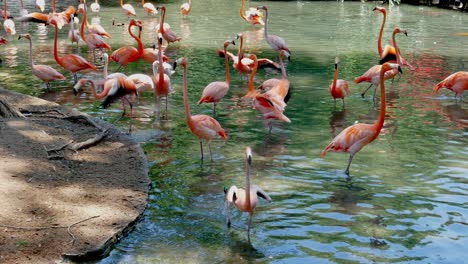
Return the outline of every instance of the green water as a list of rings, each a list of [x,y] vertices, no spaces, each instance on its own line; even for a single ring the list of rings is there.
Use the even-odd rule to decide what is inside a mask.
[[[159,120],[154,117],[154,99],[151,93],[144,94],[136,107],[133,134],[145,150],[149,160],[152,183],[148,208],[142,220],[131,234],[119,242],[109,256],[98,263],[394,263],[463,263],[466,256],[468,203],[467,127],[468,123],[467,102],[454,101],[452,92],[445,90],[433,96],[432,87],[454,71],[466,70],[468,38],[454,35],[459,32],[467,32],[468,14],[426,7],[402,6],[389,9],[383,42],[390,39],[392,29],[397,25],[409,31],[407,37],[399,35],[397,40],[404,57],[417,68],[412,72],[405,67],[401,79],[386,83],[387,109],[385,124],[380,137],[364,148],[354,157],[350,179],[343,173],[348,159],[348,154],[331,152],[322,160],[318,154],[342,129],[356,122],[373,123],[378,115],[369,94],[364,100],[359,94],[368,86],[351,82],[378,61],[376,39],[383,16],[372,12],[375,3],[339,2],[255,2],[246,6],[268,5],[271,16],[269,31],[286,39],[292,51],[292,60],[286,65],[293,93],[285,112],[292,123],[274,123],[271,137],[260,115],[244,101],[238,99],[247,92],[247,80],[232,69],[231,90],[218,106],[217,119],[230,135],[226,144],[220,138],[211,142],[214,161],[199,162],[199,142],[186,127],[182,96],[182,73],[179,69],[173,76],[175,92],[169,99],[169,120]],[[224,79],[223,60],[213,52],[221,48],[223,42],[241,32],[246,36],[246,50],[272,60],[276,56],[263,39],[263,30],[244,23],[238,15],[239,1],[224,0],[194,1],[192,14],[184,21],[177,10],[182,1],[167,4],[167,21],[183,41],[169,46],[168,55],[173,59],[183,56],[188,59],[188,83],[192,114],[212,114],[211,105],[195,105],[202,90],[209,82]],[[104,111],[90,94],[73,97],[71,80],[55,83],[50,93],[38,88],[41,83],[27,72],[27,43],[12,38],[9,45],[0,47],[0,53],[4,61],[0,69],[0,83],[9,88],[65,104],[112,122],[121,115],[120,103]],[[272,204],[261,200],[254,215],[250,244],[246,232],[247,215],[233,212],[233,227],[228,229],[225,223],[223,186],[244,186],[244,150],[247,145],[253,148],[252,181],[263,188],[273,199]],[[50,64],[63,72],[55,63],[52,56],[53,27],[16,24],[19,32],[32,32],[36,63]],[[109,42],[114,49],[123,45],[135,45],[124,27],[111,27],[112,16],[126,23],[119,9],[101,7],[100,22],[113,37]],[[335,56],[340,56],[340,78],[350,81],[351,95],[346,98],[346,109],[342,110],[340,102],[335,110],[328,88],[333,76]],[[143,43],[150,48],[156,35],[153,29],[159,19],[144,16],[141,7],[134,3],[143,25]],[[66,38],[68,26],[60,32],[61,53],[77,51],[91,59],[84,44],[73,48]],[[124,69],[124,73],[151,72],[150,64],[139,62]],[[281,74],[270,69],[261,69],[254,80],[256,84]],[[127,118],[116,123],[124,132],[128,126]],[[101,72],[84,74],[99,79]],[[110,63],[110,72],[115,71],[118,65]]]

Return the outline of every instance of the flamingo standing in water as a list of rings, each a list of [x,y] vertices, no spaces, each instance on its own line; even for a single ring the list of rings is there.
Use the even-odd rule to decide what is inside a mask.
[[[13,21],[13,20],[8,17],[7,8],[7,2],[8,1],[4,0],[4,8],[3,12],[4,18],[4,25],[3,23],[4,29],[7,35],[15,35],[16,33],[15,25]]]
[[[204,89],[201,97],[197,104],[206,103],[213,103],[213,116],[216,112],[216,106],[219,101],[226,95],[229,89],[230,76],[229,69],[228,57],[226,56],[224,57],[225,63],[225,71],[226,77],[225,81],[217,81],[209,83]],[[226,53],[228,46],[231,44],[235,45],[235,42],[231,40],[224,41],[224,52]]]
[[[89,69],[96,70],[96,66],[95,66],[87,61],[82,57],[78,55],[74,54],[68,54],[61,57],[58,56],[58,28],[57,23],[58,23],[56,19],[51,19],[53,20],[49,23],[55,27],[54,50],[54,57],[57,63],[64,68],[72,73],[76,84],[77,80],[77,72],[83,70]]]
[[[257,89],[261,90],[262,92],[266,92],[270,90],[274,87],[280,84],[282,80],[283,80],[287,79],[287,75],[285,67],[283,60],[283,57],[286,56],[286,52],[284,51],[280,51],[280,55],[279,58],[282,77],[281,79],[273,78],[267,80],[262,83]]]
[[[80,37],[80,33],[78,29],[74,29],[74,16],[72,16],[72,18],[69,23],[70,27],[69,30],[68,37],[72,44],[72,46],[75,41],[78,45],[79,43]]]
[[[187,124],[193,134],[198,137],[200,144],[201,161],[204,159],[203,152],[203,140],[207,141],[210,153],[210,159],[212,160],[212,154],[210,145],[210,141],[217,135],[221,136],[226,141],[228,137],[223,129],[217,120],[207,115],[196,115],[192,116],[190,113],[188,97],[187,76],[187,61],[185,58],[181,58],[176,61],[183,67],[183,87],[184,105],[186,117]]]
[[[141,3],[144,10],[147,14],[148,16],[151,15],[156,15],[158,12],[154,5],[152,3],[146,2],[145,4],[145,0],[142,0],[142,3]]]
[[[236,187],[235,185],[231,186],[229,189],[225,187],[224,189],[226,201],[225,205],[227,217],[227,226],[230,227],[231,225],[231,221],[229,211],[229,207],[232,202],[239,211],[246,212],[249,214],[248,226],[247,224],[248,239],[250,242],[250,231],[252,219],[255,210],[258,202],[258,196],[270,202],[272,201],[271,197],[263,190],[257,185],[251,184],[250,179],[250,169],[252,165],[252,152],[250,147],[246,147],[246,180],[245,189]]]
[[[442,88],[446,88],[454,92],[455,92],[455,97],[456,99],[459,94],[462,101],[463,99],[463,92],[468,89],[468,72],[464,71],[460,71],[452,74],[436,85],[433,90],[435,94],[436,93]]]
[[[249,77],[248,87],[249,89],[248,93],[243,97],[245,98],[254,98],[258,93],[254,88],[254,78],[258,68],[258,63],[257,56],[254,54],[250,54],[249,58],[254,62],[253,65],[252,71]]]
[[[349,93],[350,95],[349,85],[347,81],[340,79],[338,79],[338,65],[340,61],[338,57],[336,57],[335,60],[335,69],[334,78],[332,83],[330,86],[330,93],[334,100],[334,106],[336,109],[336,99],[338,98],[342,99],[343,104],[343,108],[345,108],[345,103],[344,99]]]
[[[244,16],[245,0],[241,0],[240,15],[243,20],[250,24],[254,25],[258,24],[263,25],[265,24],[262,18],[262,13],[257,10],[259,9],[250,7],[249,10],[245,11],[245,15]]]
[[[130,19],[130,16],[136,16],[136,13],[134,7],[130,4],[125,4],[124,5],[123,0],[120,0],[120,5],[124,14]]]
[[[184,3],[180,6],[180,11],[183,17],[187,17],[191,11],[192,7],[192,5],[191,0],[188,0],[188,2]]]
[[[276,35],[270,35],[269,36],[267,27],[268,23],[268,16],[269,16],[267,7],[265,6],[260,6],[256,9],[262,9],[264,10],[266,15],[265,16],[264,35],[265,39],[269,45],[274,49],[272,50],[278,51],[283,50],[287,52],[287,56],[289,60],[289,58],[291,54],[291,52],[289,48],[284,39]]]
[[[129,132],[131,132],[133,115],[133,105],[131,101],[128,97],[130,95],[138,95],[137,88],[134,82],[125,78],[117,78],[113,79],[110,79],[105,82],[103,91],[100,93],[96,93],[96,86],[94,80],[84,79],[80,79],[75,85],[73,89],[76,96],[83,86],[84,86],[88,83],[91,85],[93,96],[98,99],[104,99],[102,103],[103,108],[106,108],[117,99],[121,99],[123,107],[123,112],[121,117],[125,116],[125,102],[129,103],[130,111],[130,119]]]
[[[46,84],[46,88],[49,89],[50,87],[50,82],[52,81],[61,80],[65,80],[66,78],[60,73],[49,65],[42,65],[38,64],[38,65],[34,64],[33,59],[32,42],[30,34],[20,34],[19,38],[17,39],[25,38],[29,40],[29,61],[32,71],[33,74],[40,79]]]
[[[98,2],[98,0],[94,0],[96,1],[90,5],[90,8],[93,13],[99,13],[100,11],[100,6]]]
[[[111,47],[108,45],[100,35],[94,33],[90,33],[87,35],[85,35],[84,30],[85,25],[87,22],[87,11],[85,7],[83,14],[84,12],[84,15],[80,31],[80,35],[82,39],[88,46],[92,52],[94,61],[95,61],[95,50],[98,49],[102,52],[100,53],[103,54],[103,49],[107,50],[112,51]]]
[[[36,0],[36,7],[41,11],[39,12],[44,12],[45,8],[45,0]]]
[[[283,114],[283,112],[266,94],[258,94],[254,97],[253,101],[253,105],[255,109],[256,109],[263,115],[263,119],[267,122],[269,129],[269,135],[271,134],[272,128],[272,121],[274,120],[278,120],[289,123],[291,122],[289,118]]]
[[[31,13],[18,19],[19,21],[24,22],[32,22],[39,23],[50,24],[50,21],[53,19],[57,20],[57,24],[59,28],[59,29],[65,24],[69,23],[71,18],[76,12],[76,11],[75,7],[71,6],[68,7],[65,11],[58,13],[56,13],[56,0],[52,0],[52,9],[53,9],[52,13],[48,14],[47,14],[36,12]]]
[[[158,69],[158,74],[154,73],[154,79],[155,87],[154,85],[155,91],[154,90],[155,95],[159,98],[164,97],[166,98],[166,110],[167,112],[167,108],[168,102],[167,104],[169,94],[172,93],[172,87],[170,77],[166,74],[164,73],[163,60],[162,51],[162,47],[163,37],[161,33],[158,33],[158,65],[160,66]],[[153,61],[153,72],[154,72],[156,65],[155,61],[154,63]]]
[[[165,6],[161,6],[156,8],[161,11],[161,16],[159,26],[159,31],[162,35],[163,37],[168,43],[169,44],[172,42],[179,41],[182,39],[176,35],[170,28],[171,27],[166,27],[164,22],[166,10]]]
[[[379,84],[380,80],[380,72],[383,65],[374,65],[367,71],[362,75],[354,79],[354,83],[368,82],[372,84],[360,95],[364,97],[366,92],[374,85],[374,103],[375,101],[375,97],[376,89]],[[401,33],[407,34],[406,30],[402,30],[400,27],[395,27],[392,34],[392,40],[396,48],[397,55],[396,56],[397,64],[401,65],[399,50],[395,38],[396,34]],[[401,67],[387,72],[384,76],[385,80],[393,78],[400,72],[401,74]]]
[[[127,66],[129,62],[134,62],[136,61],[142,56],[144,47],[140,39],[140,38],[132,33],[131,28],[134,26],[138,26],[140,31],[141,31],[142,27],[141,21],[133,19],[129,23],[128,27],[128,31],[131,37],[132,37],[137,41],[138,45],[138,49],[132,46],[125,46],[118,49],[113,52],[110,57],[110,60],[114,61],[118,63],[122,66]]]
[[[387,71],[400,68],[399,64],[387,63],[383,64],[379,74],[380,74],[380,81],[381,103],[379,116],[377,121],[373,124],[367,124],[359,123],[346,128],[340,134],[334,138],[330,144],[321,152],[320,156],[323,158],[329,150],[333,150],[337,152],[345,152],[350,153],[348,164],[345,172],[349,177],[349,169],[354,155],[358,152],[365,146],[376,139],[379,135],[384,123],[386,110],[385,91],[384,82],[385,78],[384,76]]]

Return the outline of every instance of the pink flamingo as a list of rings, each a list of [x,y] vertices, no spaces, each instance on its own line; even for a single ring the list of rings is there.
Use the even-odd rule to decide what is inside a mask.
[[[257,56],[254,54],[252,54],[248,57],[254,62],[253,65],[252,71],[249,77],[248,87],[249,89],[248,93],[243,97],[245,98],[254,98],[258,93],[254,88],[254,78],[258,68],[258,63]]]
[[[189,128],[194,135],[198,137],[200,143],[201,159],[202,161],[204,157],[203,154],[203,145],[202,140],[206,140],[208,144],[210,155],[212,161],[212,154],[210,145],[210,141],[217,135],[221,136],[226,141],[228,137],[227,136],[224,129],[221,126],[217,120],[207,115],[196,115],[192,116],[190,113],[188,98],[187,75],[187,61],[185,58],[181,58],[176,61],[183,67],[183,87],[184,105],[187,123]]]
[[[167,29],[164,25],[164,22],[166,10],[165,6],[161,6],[156,8],[161,11],[161,17],[159,25],[160,25],[159,31],[162,35],[164,39],[168,42],[168,44],[172,42],[179,41],[182,39],[176,35],[168,26]]]
[[[12,19],[8,18],[7,7],[7,2],[8,1],[4,0],[4,14],[3,12],[4,18],[4,25],[3,23],[4,29],[7,35],[15,35],[16,33],[15,25]]]
[[[138,49],[132,46],[125,46],[120,48],[116,50],[111,54],[110,59],[111,60],[116,62],[122,66],[126,66],[129,64],[128,63],[137,61],[142,55],[143,53],[143,45],[140,39],[132,33],[131,28],[134,26],[138,26],[140,31],[141,31],[142,27],[141,21],[133,19],[129,23],[128,27],[128,31],[131,37],[132,37],[137,41],[138,45]]]
[[[52,81],[61,80],[65,80],[66,78],[60,73],[49,65],[42,65],[38,64],[38,65],[34,64],[33,60],[32,47],[32,42],[30,34],[20,34],[19,38],[17,39],[25,38],[29,40],[29,61],[32,71],[33,74],[40,79],[46,84],[46,88],[49,89],[50,87],[50,82]]]
[[[120,78],[110,79],[105,82],[103,91],[100,93],[96,93],[96,86],[94,80],[85,79],[81,79],[75,84],[74,89],[74,93],[76,96],[83,86],[86,86],[87,82],[91,85],[93,96],[97,99],[104,99],[102,103],[103,108],[106,108],[117,99],[121,99],[123,107],[123,112],[121,117],[125,116],[125,102],[129,103],[130,111],[130,119],[129,132],[131,132],[133,115],[133,105],[131,101],[128,97],[130,95],[138,95],[137,88],[134,82],[128,79],[118,77]]]
[[[447,77],[436,85],[433,90],[435,94],[436,93],[442,88],[446,88],[454,92],[455,92],[455,97],[456,99],[459,94],[462,101],[463,99],[463,92],[468,89],[468,72],[464,71],[460,71],[454,73]]]
[[[384,123],[386,108],[384,78],[385,72],[390,70],[399,68],[399,64],[385,63],[380,71],[380,79],[381,103],[379,117],[377,121],[373,124],[367,124],[359,123],[346,128],[339,135],[335,137],[329,145],[321,152],[320,156],[323,158],[329,150],[333,150],[337,152],[345,152],[350,153],[348,164],[345,172],[349,177],[349,169],[354,155],[358,152],[365,146],[376,139],[379,135]]]
[[[225,186],[224,190],[226,197],[226,201],[227,225],[229,228],[231,225],[231,221],[229,211],[229,206],[232,202],[236,208],[243,212],[247,212],[249,215],[248,226],[247,224],[248,239],[250,242],[250,231],[252,219],[255,210],[258,202],[258,196],[270,202],[272,201],[271,197],[263,190],[257,185],[251,184],[250,175],[250,169],[252,165],[252,152],[250,147],[246,147],[246,180],[245,189],[236,187],[235,185],[231,186],[228,190]]]
[[[94,3],[93,2],[90,6],[91,11],[94,13],[99,13],[100,11],[100,6],[98,2],[98,0],[95,0]]]
[[[281,79],[273,78],[267,80],[262,83],[257,89],[261,90],[262,92],[266,92],[270,90],[274,87],[280,84],[282,80],[283,80],[287,79],[287,75],[283,60],[283,57],[287,55],[285,51],[280,51],[280,56],[279,56],[281,72],[282,73],[282,77]]]
[[[249,8],[249,10],[245,11],[245,15],[244,16],[245,0],[241,0],[240,15],[243,20],[248,23],[254,25],[258,24],[263,25],[265,24],[262,18],[262,14],[255,8]]]
[[[184,3],[180,6],[180,11],[183,17],[187,17],[191,11],[192,7],[192,5],[191,0],[188,0],[188,2]]]
[[[101,50],[101,54],[103,53],[103,49],[107,50],[112,51],[111,47],[108,45],[100,35],[94,33],[90,33],[87,35],[85,35],[84,30],[85,25],[87,22],[87,11],[85,7],[84,11],[84,15],[80,31],[80,35],[83,41],[85,41],[88,46],[92,52],[94,61],[95,61],[95,50],[97,49]]]
[[[96,66],[95,66],[87,61],[82,57],[78,55],[74,54],[68,54],[61,57],[58,56],[58,28],[56,19],[52,19],[50,24],[55,27],[54,50],[54,57],[57,63],[64,68],[72,73],[74,78],[74,81],[77,82],[77,72],[83,70],[89,69],[96,70]]]
[[[268,10],[266,6],[260,6],[256,9],[262,9],[265,11],[266,17],[265,15],[264,35],[265,39],[269,45],[274,49],[272,50],[278,51],[283,50],[287,52],[288,59],[290,57],[291,53],[290,49],[289,48],[284,39],[276,35],[270,35],[269,36],[267,27],[268,23]]]
[[[70,26],[68,34],[68,37],[72,44],[72,46],[75,41],[78,45],[79,43],[80,38],[80,34],[79,30],[75,29],[74,28],[74,19],[73,15],[72,18],[69,23]]]
[[[345,103],[344,99],[349,93],[350,95],[349,85],[347,81],[340,79],[338,79],[338,65],[340,61],[338,57],[336,57],[335,60],[335,69],[334,78],[332,83],[330,86],[330,93],[334,100],[334,105],[336,109],[336,99],[338,98],[342,99],[343,104],[343,108],[345,108]]]
[[[144,10],[147,14],[148,16],[151,15],[156,15],[158,12],[154,5],[152,3],[146,2],[145,4],[145,0],[141,0],[143,1],[141,3]]]
[[[157,97],[160,98],[164,96],[166,99],[166,112],[167,110],[167,98],[170,93],[172,93],[172,87],[170,77],[166,74],[164,72],[163,62],[162,47],[163,37],[161,33],[158,33],[158,63],[160,67],[158,69],[158,74],[155,74],[154,79],[155,87],[154,85],[155,90],[154,92]],[[155,69],[155,61],[153,64],[153,72]]]
[[[229,84],[230,78],[228,58],[227,56],[224,57],[225,63],[225,72],[226,76],[225,81],[217,81],[209,83],[204,89],[201,97],[197,104],[208,103],[213,103],[213,114],[217,113],[216,112],[216,106],[219,101],[226,95],[229,89]],[[228,46],[231,44],[235,45],[235,42],[231,40],[224,41],[224,50],[226,54]]]
[[[253,104],[254,108],[258,110],[263,116],[263,119],[267,122],[269,129],[269,134],[271,134],[272,128],[272,120],[278,120],[289,123],[291,122],[289,118],[283,114],[283,111],[279,109],[279,107],[270,99],[269,99],[267,95],[263,94],[258,94],[254,97]]]
[[[130,4],[125,4],[124,5],[123,0],[120,0],[120,5],[124,14],[130,19],[130,16],[136,16],[136,13],[134,7]]]

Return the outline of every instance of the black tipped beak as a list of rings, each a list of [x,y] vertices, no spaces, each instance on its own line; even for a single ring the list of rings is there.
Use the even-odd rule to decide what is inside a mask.
[[[247,160],[248,164],[251,165],[252,163],[252,156],[250,155],[248,155]]]
[[[372,11],[376,11],[377,9],[377,7],[374,7]]]
[[[404,32],[405,36],[408,36],[407,31]]]
[[[335,71],[338,67],[338,64],[335,63]]]
[[[232,44],[235,45],[236,45],[234,40],[233,42],[232,40]]]
[[[75,89],[73,89],[73,92],[76,97],[78,95],[78,91]]]
[[[21,38],[21,34],[18,38],[19,41]]]
[[[172,66],[173,70],[175,70],[177,66],[177,61],[174,61],[173,65]]]
[[[403,73],[403,72],[400,66],[398,66],[398,72]]]
[[[159,40],[159,45],[162,45],[163,41],[162,37],[161,39],[160,37],[159,39],[158,42]]]
[[[154,51],[156,48],[156,44],[153,44],[152,47]]]
[[[291,61],[291,56],[287,56],[288,61]]]

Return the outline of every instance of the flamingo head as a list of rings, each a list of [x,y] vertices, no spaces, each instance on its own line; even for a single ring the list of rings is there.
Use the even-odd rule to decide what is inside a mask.
[[[387,62],[388,63],[383,64],[381,70],[381,74],[383,71],[383,73],[390,70],[394,69],[398,69],[398,70],[401,74],[402,72],[400,65],[395,63],[391,63]]]
[[[187,64],[187,61],[185,57],[182,57],[178,59],[174,62],[174,65],[180,64],[181,66],[185,68]],[[175,65],[173,68],[175,69]]]
[[[224,43],[224,48],[226,49],[230,44],[235,45],[235,44],[234,40],[226,40]]]
[[[258,5],[257,10],[260,9],[262,9],[266,11],[267,11],[267,7],[265,6],[259,6]]]
[[[280,57],[281,59],[285,57],[287,57],[288,61],[292,60],[290,58],[291,56],[289,52],[285,50],[280,50]]]
[[[18,38],[18,40],[22,38],[26,38],[30,40],[31,40],[31,38],[30,34],[20,34]]]
[[[251,147],[247,146],[249,147],[246,147],[246,151],[245,152],[246,156],[246,160],[249,165],[252,165],[252,152]]]
[[[156,9],[158,11],[164,12],[164,14],[166,10],[165,6],[157,6]]]
[[[393,31],[393,34],[402,33],[406,34],[404,35],[407,36],[407,31],[402,29],[398,27],[395,27]]]
[[[376,11],[380,12],[384,14],[386,14],[386,10],[385,7],[381,7],[377,6],[371,11]]]
[[[159,32],[158,35],[158,47],[161,48],[163,43],[163,38],[162,33]]]
[[[85,87],[86,85],[86,83],[91,80],[85,79],[81,79],[74,85],[73,90],[75,97],[84,85]]]
[[[107,53],[103,53],[101,57],[100,58],[101,61],[106,64],[108,63],[108,57],[109,57]]]
[[[338,65],[340,61],[338,57],[336,57],[335,60],[335,69],[339,68],[338,67]]]

